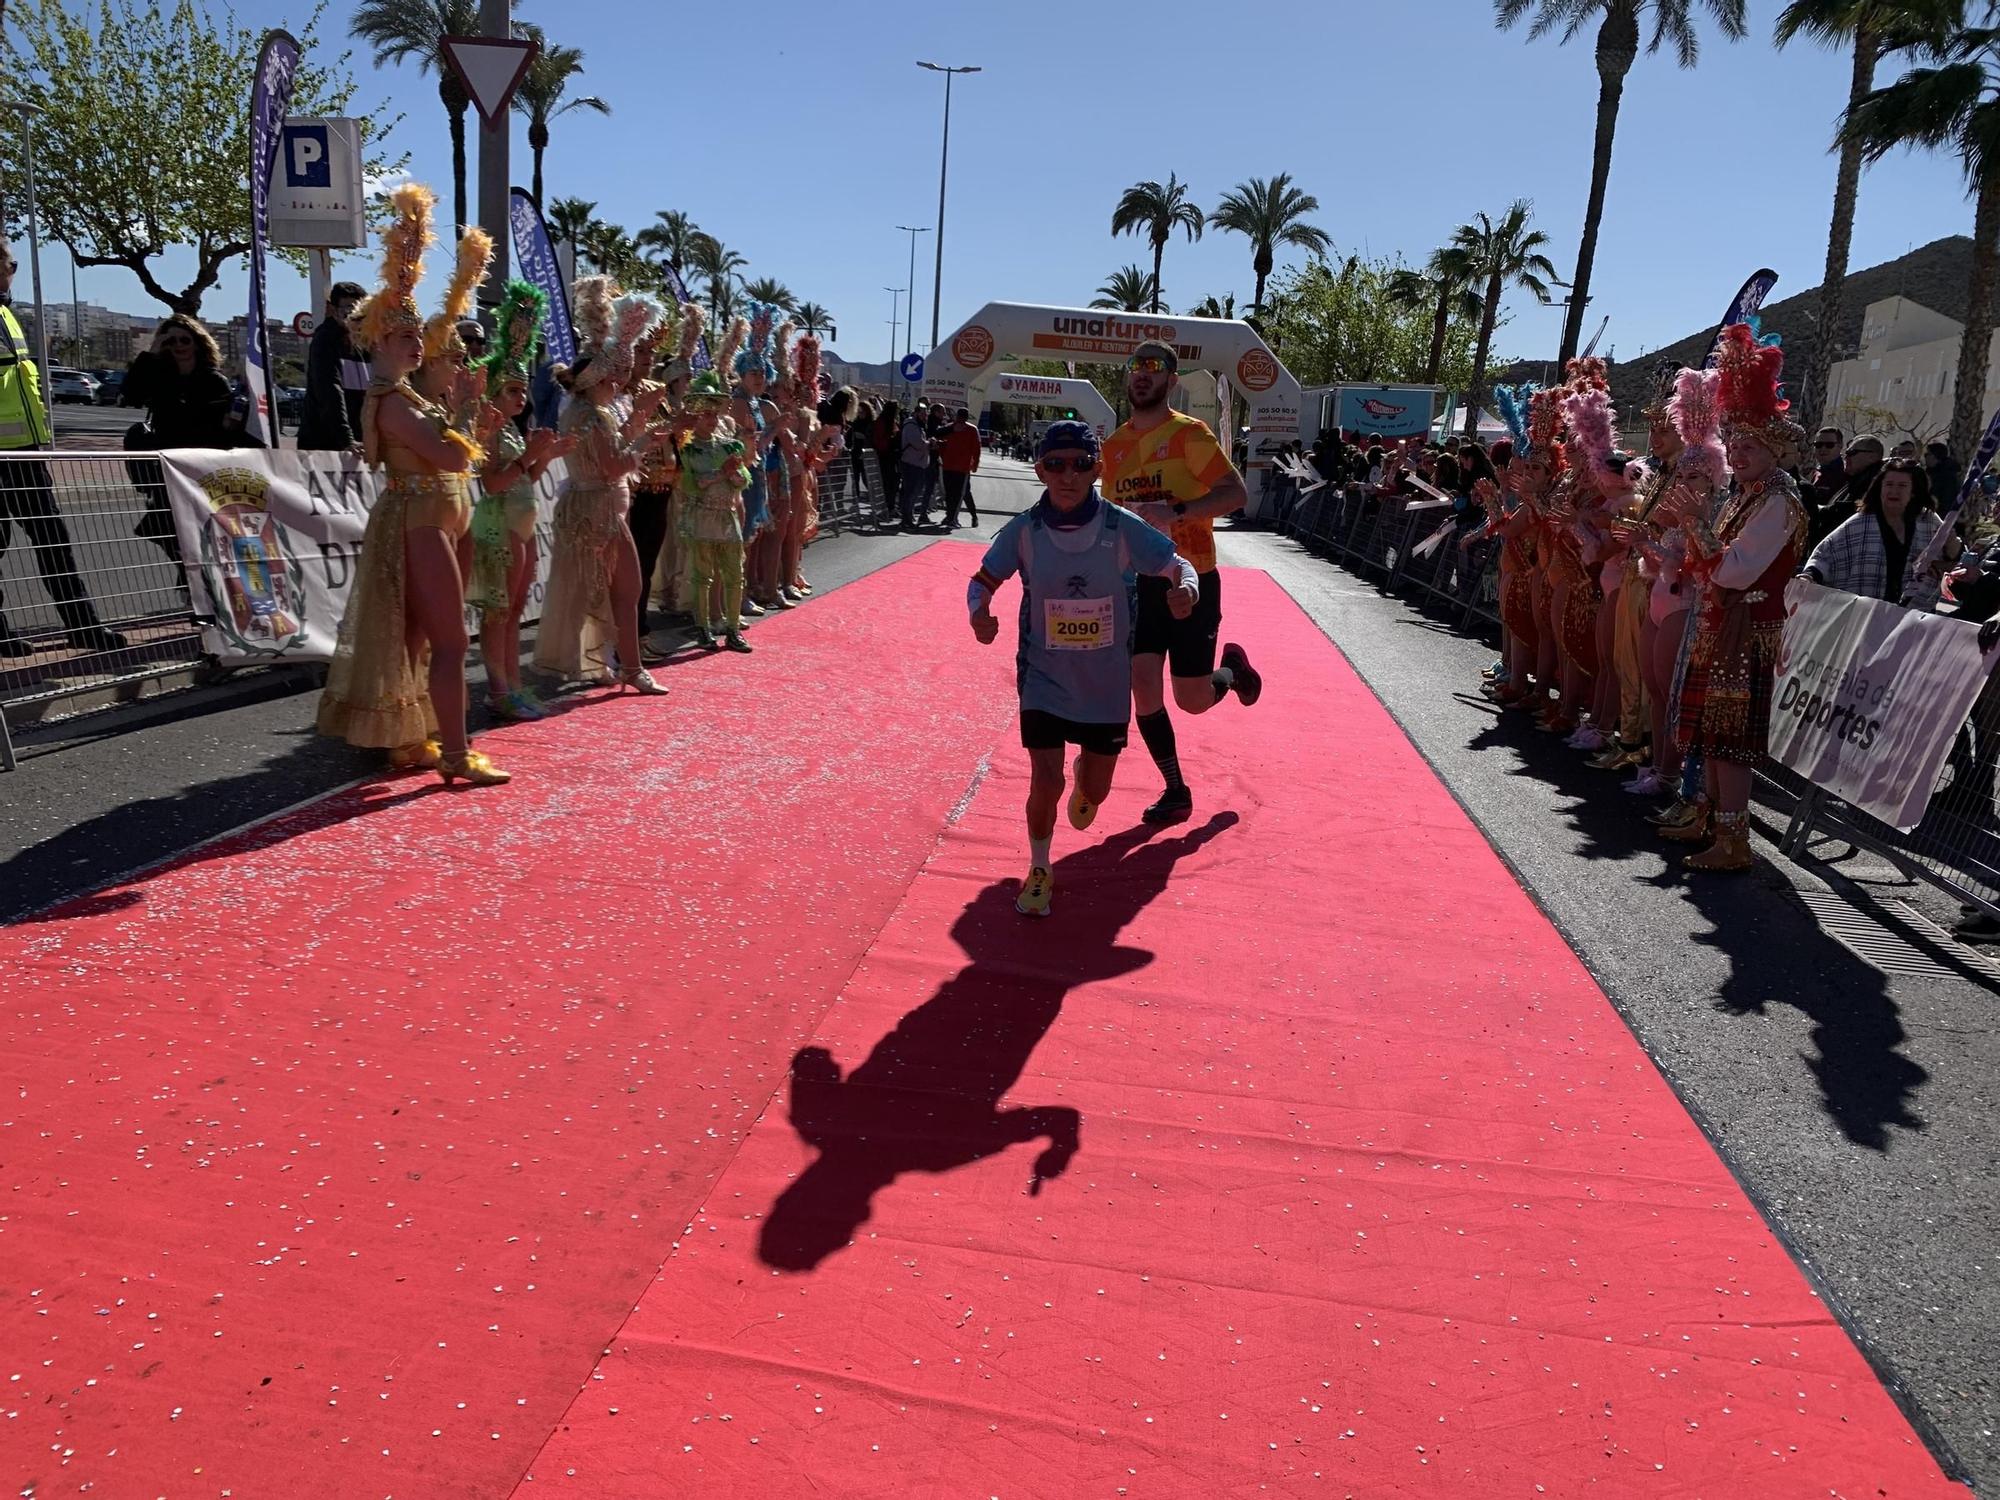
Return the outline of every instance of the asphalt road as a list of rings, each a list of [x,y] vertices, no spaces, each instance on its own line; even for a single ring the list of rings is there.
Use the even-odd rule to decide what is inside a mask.
[[[1223,562],[1267,569],[1342,649],[1585,962],[1746,1186],[1925,1429],[1986,1494],[2000,1500],[2000,1177],[2000,992],[1976,955],[1936,936],[1925,919],[1949,919],[1950,905],[1842,848],[1821,848],[1824,864],[1769,863],[1751,876],[1695,883],[1671,866],[1611,777],[1586,770],[1575,755],[1495,713],[1473,690],[1491,651],[1269,534],[1242,532],[1223,537]],[[42,727],[18,737],[22,770],[0,778],[0,920],[11,919],[362,776],[373,759],[312,734],[313,693],[290,678],[180,695],[136,712]],[[936,532],[861,531],[815,543],[805,567],[823,593],[935,542]],[[1871,914],[1911,945],[1913,972],[1887,975],[1828,934],[1804,903],[1826,895]],[[1036,489],[1023,466],[991,459],[976,485],[983,534],[1031,501]],[[1270,707],[1282,705],[1282,667],[1266,673]],[[1450,951],[1412,953],[1414,964],[1449,965]]]

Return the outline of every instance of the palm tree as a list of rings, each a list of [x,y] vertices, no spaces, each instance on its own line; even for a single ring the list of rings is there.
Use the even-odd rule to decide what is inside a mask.
[[[439,97],[449,115],[452,146],[455,224],[462,227],[467,221],[466,180],[467,173],[465,115],[471,100],[446,57],[442,43],[445,37],[477,35],[481,30],[479,0],[359,0],[349,27],[353,37],[373,48],[373,60],[377,68],[413,60],[421,71],[437,75]]]
[[[1255,283],[1252,312],[1261,312],[1265,282],[1274,264],[1274,251],[1278,245],[1292,245],[1321,255],[1329,252],[1332,242],[1326,232],[1304,220],[1320,208],[1316,198],[1292,186],[1289,172],[1270,179],[1251,178],[1226,195],[1207,220],[1212,227],[1242,234],[1252,242]]]
[[[629,279],[634,268],[643,264],[632,237],[620,226],[596,220],[586,231],[579,247],[588,257],[599,273],[611,276],[622,283]]]
[[[702,234],[691,245],[688,265],[705,282],[713,326],[720,326],[726,309],[734,309],[739,272],[748,264],[744,257],[724,247],[714,236]]]
[[[579,247],[597,222],[595,215],[597,202],[571,197],[556,200],[550,204],[546,216],[546,226],[553,240],[569,242],[573,248]]]
[[[635,239],[642,249],[657,251],[676,276],[681,276],[691,257],[696,240],[704,236],[687,213],[677,210],[657,211],[654,224],[639,231]]]
[[[1848,110],[1852,109],[1873,90],[1876,64],[1885,51],[1917,41],[1911,25],[1922,25],[1912,6],[1888,0],[1791,0],[1778,19],[1774,37],[1781,48],[1799,37],[1851,48],[1852,58]],[[1863,155],[1860,142],[1850,139],[1837,141],[1838,162],[1827,255],[1816,315],[1817,336],[1810,368],[1802,374],[1803,402],[1800,415],[1810,432],[1821,422],[1837,341]]]
[[[1535,16],[1527,34],[1532,41],[1560,28],[1564,44],[1578,36],[1594,18],[1602,16],[1596,32],[1595,57],[1600,80],[1590,189],[1559,357],[1564,362],[1576,352],[1587,307],[1590,282],[1612,156],[1614,137],[1624,82],[1639,53],[1641,11],[1652,10],[1652,34],[1646,50],[1653,53],[1670,41],[1682,68],[1694,67],[1700,50],[1692,16],[1695,0],[1495,0],[1496,23],[1504,30],[1532,11]],[[1745,35],[1745,0],[1701,0],[1727,38],[1734,40]]]
[[[1157,294],[1160,283],[1164,250],[1176,228],[1183,229],[1190,243],[1201,238],[1204,226],[1204,215],[1172,172],[1165,186],[1153,180],[1144,180],[1126,189],[1115,209],[1112,220],[1112,234],[1145,233],[1153,249],[1153,283]],[[1156,298],[1151,312],[1163,311]]]
[[[744,296],[750,300],[767,303],[787,313],[793,312],[796,300],[795,295],[774,277],[765,276],[744,283],[741,289]]]
[[[1162,311],[1159,289],[1152,275],[1136,264],[1129,264],[1115,273],[1097,289],[1097,295],[1089,305],[1095,308],[1119,309],[1129,312]]]
[[[532,197],[539,209],[543,200],[543,158],[550,139],[550,121],[574,110],[588,110],[607,115],[611,112],[608,103],[595,96],[566,97],[570,82],[582,73],[583,54],[579,48],[549,44],[540,26],[525,23],[515,29],[538,45],[539,51],[521,81],[513,100],[513,108],[529,119],[528,140],[533,154]]]
[[[1546,305],[1550,300],[1549,284],[1561,284],[1553,265],[1541,251],[1549,243],[1547,235],[1528,227],[1533,205],[1526,199],[1516,200],[1497,223],[1481,212],[1475,224],[1462,225],[1454,233],[1450,248],[1463,258],[1475,285],[1484,282],[1483,304],[1472,377],[1472,398],[1467,404],[1465,436],[1474,437],[1490,348],[1502,294],[1510,286],[1525,289]]]
[[[1865,161],[1872,163],[1901,146],[1953,151],[1960,158],[1975,205],[1972,266],[1955,382],[1949,445],[1960,462],[1968,462],[1977,443],[1983,412],[1990,341],[1995,324],[1995,292],[2000,280],[2000,25],[1966,26],[1960,0],[1930,0],[1916,10],[1942,23],[1931,41],[1908,47],[1928,64],[1910,68],[1893,84],[1873,90],[1849,109],[1838,139],[1858,142]],[[1990,23],[2000,18],[2000,6],[1988,1],[1983,18]]]
[[[798,304],[791,310],[800,332],[816,335],[830,334],[834,323],[833,314],[815,302],[807,301]]]
[[[1402,266],[1391,274],[1384,292],[1389,304],[1409,310],[1431,309],[1433,318],[1432,338],[1424,381],[1434,385],[1439,378],[1449,326],[1453,319],[1476,320],[1482,315],[1483,301],[1473,289],[1474,270],[1464,251],[1456,245],[1448,245],[1432,252],[1422,272]]]
[[[1219,301],[1212,295],[1205,298],[1190,309],[1187,315],[1191,317],[1233,320],[1235,316],[1234,294],[1229,294]]]

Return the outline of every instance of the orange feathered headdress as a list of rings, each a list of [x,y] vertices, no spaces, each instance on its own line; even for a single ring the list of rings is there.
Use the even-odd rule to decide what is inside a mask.
[[[364,348],[377,349],[398,332],[423,329],[424,319],[415,299],[415,290],[423,275],[423,252],[434,241],[431,226],[436,195],[422,184],[404,183],[391,192],[392,220],[382,231],[383,251],[382,284],[361,309],[356,322],[356,336]]]

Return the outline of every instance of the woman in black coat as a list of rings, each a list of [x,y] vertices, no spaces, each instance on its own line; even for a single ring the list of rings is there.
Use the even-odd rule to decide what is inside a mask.
[[[127,432],[127,449],[223,448],[233,446],[230,418],[232,390],[221,370],[221,353],[209,331],[194,318],[176,313],[158,326],[151,348],[131,361],[121,395],[121,405],[146,409],[147,422]],[[181,557],[169,509],[163,471],[155,460],[129,464],[130,477],[145,499],[145,509],[134,534],[159,546],[176,565]]]

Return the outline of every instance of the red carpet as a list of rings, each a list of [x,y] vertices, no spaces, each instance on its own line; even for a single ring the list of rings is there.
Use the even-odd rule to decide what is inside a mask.
[[[1058,828],[1057,912],[1042,925],[1014,917],[1025,757],[1006,747],[719,1184],[519,1490],[624,1497],[1538,1496],[1958,1496],[1579,964],[1335,650],[1265,576],[1233,575],[1227,627],[1266,663],[1265,702],[1179,726],[1201,811],[1194,823],[1151,840],[1130,830],[1155,786],[1137,745],[1091,835]]]
[[[1025,761],[1011,741],[1007,646],[974,650],[960,624],[968,549],[940,547],[759,631],[760,655],[673,671],[673,699],[605,704],[487,741],[524,779],[501,793],[442,795],[406,779],[336,798],[182,866],[0,934],[0,1377],[0,1471],[39,1494],[373,1496],[822,1496],[1957,1496],[1581,967],[1332,647],[1265,577],[1232,575],[1229,625],[1268,669],[1265,704],[1180,725],[1200,813],[1164,837],[1131,831],[1153,779],[1136,745],[1093,832],[1058,831],[1057,915],[1038,925],[1012,915]],[[988,750],[994,769],[949,822]]]
[[[444,793],[433,778],[403,777],[334,797],[149,877],[0,933],[0,1474],[6,1494],[130,1496],[494,1497],[515,1485],[929,852],[981,754],[1011,719],[1007,659],[920,624],[963,615],[964,561],[939,550],[761,625],[758,654],[664,669],[672,697],[607,701],[480,741],[519,778],[504,790]]]

